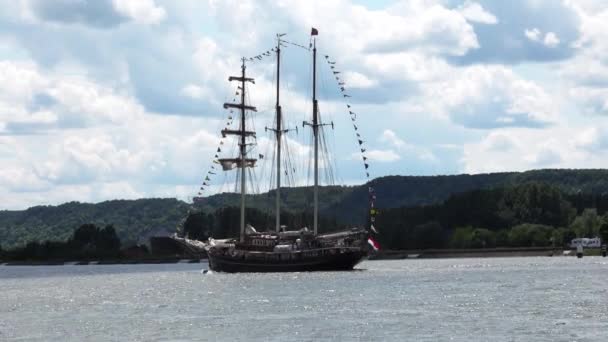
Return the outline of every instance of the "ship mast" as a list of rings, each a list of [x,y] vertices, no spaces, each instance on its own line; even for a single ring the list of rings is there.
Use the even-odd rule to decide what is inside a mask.
[[[281,183],[281,149],[282,135],[291,130],[282,128],[282,108],[280,105],[280,61],[281,51],[280,47],[282,42],[281,37],[286,34],[277,34],[277,45],[276,49],[277,67],[276,72],[277,72],[276,95],[276,124],[275,128],[265,128],[274,132],[275,132],[277,144],[276,165],[277,182],[276,189],[275,226],[276,232],[280,232],[280,217],[281,199],[280,195]]]
[[[313,104],[313,119],[312,124],[304,121],[304,125],[308,125],[312,127],[313,131],[314,145],[314,177],[313,200],[313,227],[315,236],[318,232],[318,158],[319,136],[319,127],[322,126],[319,122],[318,117],[318,103],[316,97],[316,51],[317,53],[316,44],[316,39],[313,37],[313,80],[312,84],[313,88],[312,90]],[[318,35],[318,31],[313,28],[310,36],[314,36]]]
[[[276,129],[275,129],[277,144],[277,169],[276,206],[276,220],[275,227],[277,234],[280,230],[280,204],[281,196],[280,198],[281,178],[281,146],[282,134],[283,132],[281,126],[282,117],[282,113],[280,103],[280,51],[281,35],[277,34],[277,48],[276,50],[277,64],[276,101]]]
[[[240,109],[240,120],[241,122],[239,130],[230,130],[226,129],[222,130],[222,135],[236,135],[240,137],[239,142],[240,152],[239,158],[218,159],[224,170],[230,170],[236,167],[241,169],[241,186],[240,221],[240,242],[244,242],[245,230],[245,208],[246,186],[246,167],[254,167],[256,159],[247,158],[247,136],[255,136],[255,132],[246,130],[246,110],[257,111],[255,107],[246,105],[246,89],[245,82],[255,83],[253,78],[247,78],[246,73],[245,58],[242,59],[241,73],[241,77],[233,76],[229,76],[229,81],[240,81],[240,103],[225,103],[223,108],[235,108]]]

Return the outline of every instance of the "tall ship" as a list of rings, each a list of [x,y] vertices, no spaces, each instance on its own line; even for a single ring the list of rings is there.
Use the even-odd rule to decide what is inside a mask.
[[[208,256],[210,270],[224,272],[283,272],[351,270],[369,254],[370,250],[376,249],[375,242],[370,238],[370,229],[358,227],[324,234],[319,234],[319,149],[321,129],[326,124],[320,121],[317,94],[317,53],[316,38],[318,31],[312,28],[310,45],[307,50],[312,50],[312,107],[310,120],[303,122],[302,126],[312,130],[313,166],[314,185],[312,186],[313,198],[312,227],[287,227],[281,223],[281,176],[282,172],[281,153],[283,135],[288,131],[283,125],[282,108],[280,102],[281,47],[284,46],[283,34],[278,34],[276,47],[272,49],[276,56],[276,98],[274,127],[266,128],[274,133],[275,143],[276,166],[276,199],[274,211],[275,218],[274,227],[260,231],[247,224],[246,209],[247,183],[254,180],[248,179],[246,169],[256,167],[257,159],[247,151],[257,133],[247,126],[249,114],[258,110],[248,102],[247,86],[256,82],[247,75],[247,58],[243,58],[240,75],[228,77],[230,82],[237,82],[240,101],[225,103],[224,108],[238,112],[238,129],[230,129],[226,128],[221,131],[223,137],[234,136],[238,141],[238,155],[233,158],[218,158],[216,161],[223,171],[236,171],[240,189],[240,233],[238,237],[226,239],[208,239],[204,246]],[[372,216],[371,229],[375,232]]]

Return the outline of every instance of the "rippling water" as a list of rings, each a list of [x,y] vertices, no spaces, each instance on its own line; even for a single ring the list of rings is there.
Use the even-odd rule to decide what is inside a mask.
[[[370,261],[362,263],[358,272],[339,272],[278,274],[202,274],[204,264],[16,267],[0,266],[0,340],[56,340],[61,341],[124,340],[255,340],[298,341],[302,340],[435,341],[606,341],[608,337],[608,259],[589,257],[582,259],[561,257],[557,258],[520,258]]]

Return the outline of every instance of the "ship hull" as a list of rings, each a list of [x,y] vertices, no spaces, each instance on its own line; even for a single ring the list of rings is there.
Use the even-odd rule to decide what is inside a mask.
[[[227,255],[214,255],[214,253],[209,253],[209,266],[211,270],[221,272],[235,273],[240,272],[300,272],[323,271],[341,271],[352,270],[358,263],[364,259],[366,255],[365,251],[358,249],[336,249],[327,253],[318,253],[322,255],[313,255],[309,250],[305,253],[300,252],[288,253],[267,253],[253,257],[247,254],[235,256]]]

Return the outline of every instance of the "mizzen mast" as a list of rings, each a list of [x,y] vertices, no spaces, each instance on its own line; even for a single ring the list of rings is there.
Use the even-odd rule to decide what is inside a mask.
[[[233,158],[217,159],[222,166],[223,170],[231,170],[236,167],[241,169],[241,192],[240,215],[240,242],[244,242],[245,230],[245,207],[246,185],[246,168],[255,166],[256,159],[247,158],[247,137],[256,135],[254,131],[247,131],[246,126],[246,110],[257,111],[255,107],[246,105],[246,82],[255,83],[253,78],[246,77],[246,73],[245,58],[242,58],[241,76],[230,76],[228,81],[236,81],[240,82],[240,103],[225,103],[223,108],[233,108],[240,109],[240,130],[230,130],[226,129],[222,130],[222,136],[235,135],[239,136],[239,144],[240,152],[239,158]]]

